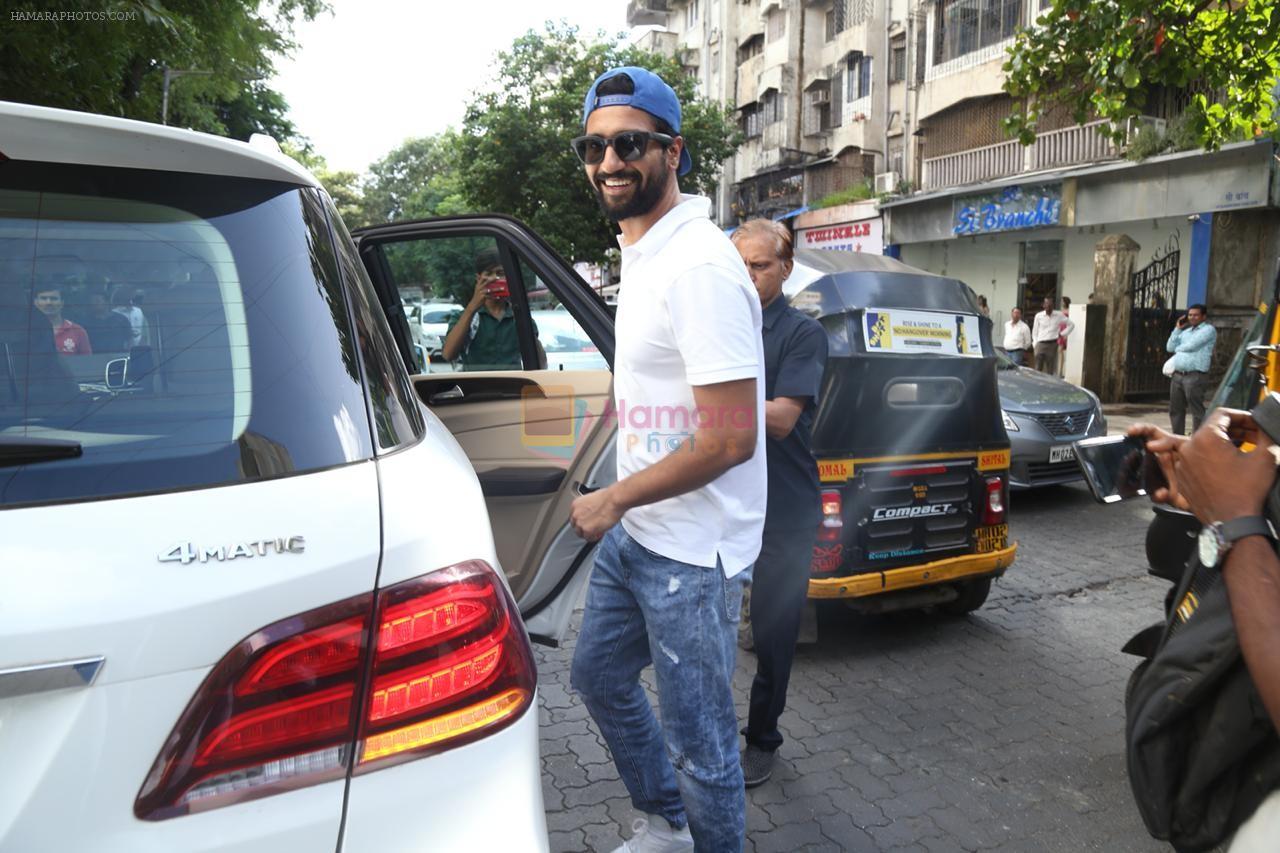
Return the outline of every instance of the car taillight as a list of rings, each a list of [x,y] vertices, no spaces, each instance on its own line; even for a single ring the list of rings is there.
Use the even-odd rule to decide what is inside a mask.
[[[986,500],[983,511],[983,524],[988,526],[1004,522],[1006,513],[1004,494],[1004,477],[988,477],[985,482]]]
[[[821,491],[821,499],[822,519],[819,527],[817,539],[821,542],[840,541],[843,525],[842,497],[839,490],[831,489]]]
[[[137,817],[155,821],[342,777],[353,763],[358,773],[458,746],[502,728],[519,717],[531,704],[537,680],[533,657],[509,594],[492,568],[482,561],[468,561],[383,590],[315,609],[263,628],[236,646],[212,670],[183,713],[158,756],[134,803]]]
[[[419,641],[381,642],[374,658],[369,695],[362,716],[356,755],[357,774],[470,741],[520,713],[531,700],[535,684],[533,656],[507,595],[486,566],[490,579],[456,566],[389,589],[380,599],[380,638],[387,640],[391,626],[411,612],[417,625],[432,626],[437,638],[425,647]]]

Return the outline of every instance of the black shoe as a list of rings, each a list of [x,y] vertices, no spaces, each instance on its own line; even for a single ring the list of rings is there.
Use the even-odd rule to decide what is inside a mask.
[[[775,757],[774,752],[764,750],[752,745],[747,745],[742,757],[742,765],[745,788],[752,788],[760,785],[769,780],[772,774]]]

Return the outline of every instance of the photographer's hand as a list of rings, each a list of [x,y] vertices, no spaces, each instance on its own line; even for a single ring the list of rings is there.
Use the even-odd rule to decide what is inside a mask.
[[[1150,498],[1155,502],[1168,504],[1182,510],[1190,510],[1189,505],[1179,492],[1174,463],[1177,450],[1189,441],[1188,437],[1176,436],[1151,424],[1139,423],[1130,426],[1126,432],[1128,436],[1145,439],[1147,452],[1154,456],[1164,476],[1167,486],[1150,490]]]
[[[1256,427],[1248,413],[1222,409],[1213,411],[1190,440],[1181,444],[1173,454],[1173,465],[1180,495],[1194,514],[1204,523],[1227,521],[1240,517],[1260,515],[1276,475],[1278,449],[1268,436]],[[1257,446],[1253,451],[1241,452],[1232,439],[1246,441]]]

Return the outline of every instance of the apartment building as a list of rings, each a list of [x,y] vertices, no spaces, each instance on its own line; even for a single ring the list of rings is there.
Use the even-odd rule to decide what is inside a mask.
[[[1000,121],[1020,105],[1003,92],[1002,63],[1018,29],[1033,26],[1052,0],[630,0],[628,24],[658,24],[667,30],[648,34],[648,46],[679,55],[705,95],[735,106],[746,140],[725,167],[715,215],[726,229],[757,215],[790,223],[801,247],[888,252],[924,269],[960,278],[989,299],[994,320],[1001,323],[1015,304],[1032,313],[1046,295],[1084,305],[1094,288],[1095,253],[1101,240],[1120,234],[1137,244],[1134,268],[1150,267],[1141,307],[1179,307],[1205,301],[1227,331],[1221,350],[1231,346],[1233,316],[1245,317],[1269,290],[1280,225],[1280,173],[1272,140],[1236,143],[1211,154],[1195,151],[1162,154],[1137,162],[1125,158],[1126,148],[1097,133],[1098,121],[1079,125],[1063,112],[1043,116],[1035,144],[1025,147],[1005,136]],[[1130,123],[1128,139],[1165,133],[1183,110],[1191,92],[1154,91],[1146,115]],[[872,181],[876,200],[831,205],[832,195]],[[1068,346],[1067,376],[1081,374],[1082,329],[1076,347]]]
[[[1083,306],[1094,289],[1095,256],[1102,240],[1122,234],[1135,257],[1134,309],[1157,311],[1206,302],[1223,332],[1222,352],[1232,351],[1237,319],[1246,317],[1269,292],[1280,229],[1280,188],[1272,140],[1231,144],[1217,152],[1183,151],[1131,162],[1124,147],[1097,133],[1099,121],[1079,125],[1062,113],[1043,116],[1035,144],[1027,147],[1005,137],[999,121],[1020,106],[1002,92],[1004,58],[1018,28],[1032,27],[1051,0],[922,0],[911,8],[914,77],[905,102],[910,141],[904,167],[912,191],[881,203],[886,243],[908,263],[962,279],[989,298],[993,319],[1001,323],[1015,305],[1031,313],[1046,296]],[[1148,115],[1131,121],[1128,139],[1165,133],[1186,106],[1191,92],[1156,90],[1148,100]],[[1079,328],[1067,359],[1067,378],[1082,376],[1085,328]],[[1131,368],[1148,370],[1150,391],[1165,389],[1164,379],[1135,351]]]
[[[889,170],[886,164],[904,168],[903,113],[889,101],[905,92],[907,0],[890,3],[868,0],[630,0],[626,21],[633,26],[652,24],[666,28],[643,36],[641,46],[679,57],[703,94],[735,107],[746,141],[726,164],[716,210],[717,220],[728,229],[753,216],[795,222],[811,205]],[[863,205],[857,215],[877,220],[876,228],[860,222],[858,239],[841,248],[879,251],[883,244],[874,205]],[[827,226],[822,234],[837,233]]]

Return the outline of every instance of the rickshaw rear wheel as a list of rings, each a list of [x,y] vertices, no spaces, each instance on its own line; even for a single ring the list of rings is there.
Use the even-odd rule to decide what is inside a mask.
[[[944,614],[962,616],[979,609],[987,600],[991,587],[992,579],[988,577],[968,581],[958,584],[958,596],[954,600],[938,605],[938,610]]]

